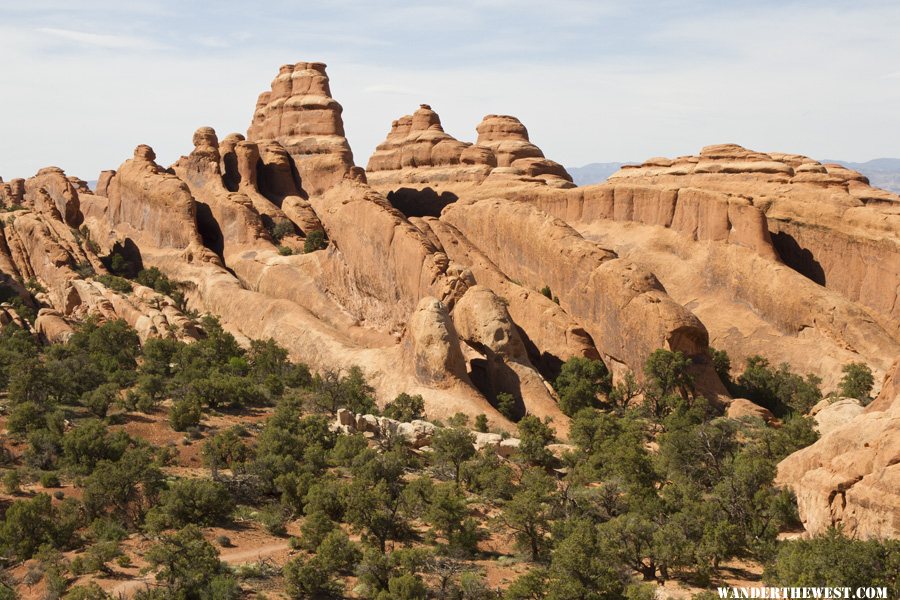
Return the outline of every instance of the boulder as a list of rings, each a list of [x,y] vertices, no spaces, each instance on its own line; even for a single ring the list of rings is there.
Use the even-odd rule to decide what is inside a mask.
[[[824,435],[840,427],[864,412],[864,408],[857,399],[849,398],[839,398],[835,399],[827,398],[821,401],[811,409],[810,414],[814,418],[818,432],[822,435]]]
[[[731,419],[739,420],[745,418],[758,418],[767,423],[772,423],[775,419],[774,415],[767,409],[747,399],[741,398],[734,398],[729,403],[726,410],[726,416]]]
[[[843,526],[845,534],[865,538],[896,538],[900,533],[900,392],[900,359],[891,368],[877,399],[859,413],[839,425],[824,420],[826,430],[815,443],[785,458],[778,466],[777,483],[792,488],[796,495],[801,518],[807,531],[812,534],[822,533],[830,527]],[[830,406],[818,411],[817,416],[830,411]]]

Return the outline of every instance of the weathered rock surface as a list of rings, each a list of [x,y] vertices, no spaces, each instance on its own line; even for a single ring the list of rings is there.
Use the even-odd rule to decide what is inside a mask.
[[[478,140],[474,144],[457,140],[443,130],[439,116],[425,103],[414,113],[395,120],[387,137],[370,158],[366,169],[369,183],[383,193],[390,193],[392,202],[409,216],[438,216],[442,207],[455,200],[460,191],[483,183],[488,180],[547,185],[559,188],[574,187],[570,176],[561,165],[545,158],[541,150],[529,141],[527,130],[514,116],[487,115],[477,128]],[[436,190],[447,190],[442,196]]]
[[[732,144],[705,147],[698,156],[681,157],[673,160],[653,159],[637,167],[626,167],[609,178],[611,184],[641,184],[672,189],[697,188],[745,197],[766,214],[774,245],[783,261],[812,280],[870,308],[895,337],[900,337],[900,257],[900,196],[869,187],[867,178],[856,172],[837,165],[822,164],[810,158],[797,155],[754,152]]]
[[[653,274],[584,239],[569,226],[526,203],[501,200],[480,200],[469,202],[460,201],[447,208],[441,218],[457,229],[510,277],[525,282],[534,290],[547,285],[558,298],[561,308],[578,320],[591,336],[605,361],[615,372],[626,368],[640,374],[644,360],[654,350],[661,347],[678,350],[696,358],[699,368],[706,369],[705,356],[708,340],[707,332],[698,319],[667,295]],[[724,394],[724,389],[714,376],[701,380],[710,386],[709,392]]]
[[[39,212],[48,213],[59,218],[69,225],[76,226],[80,225],[80,217],[78,191],[62,170],[57,167],[47,167],[40,170],[35,176],[28,179],[24,182],[24,199],[25,203]]]
[[[772,423],[775,419],[774,415],[766,408],[756,404],[749,400],[742,398],[733,398],[729,404],[726,411],[727,418],[738,420],[746,418],[757,418],[761,419],[767,423]]]
[[[777,482],[793,489],[797,497],[801,518],[808,532],[819,533],[832,526],[843,525],[845,533],[861,537],[896,538],[900,533],[900,388],[900,359],[892,368],[878,398],[860,413],[841,424],[830,428],[826,425],[821,438],[815,443],[789,456],[779,464]]]
[[[816,428],[822,436],[842,426],[864,412],[864,407],[860,404],[858,400],[850,398],[841,398],[837,399],[827,398],[821,401],[812,408],[809,414],[814,417]]]
[[[292,65],[284,65],[272,83],[271,90],[260,95],[247,138],[251,141],[276,140],[289,152],[294,161],[303,190],[310,195],[319,194],[336,184],[352,172],[353,156],[344,134],[341,105],[331,97],[330,87],[324,64],[316,62],[302,62]],[[357,170],[352,176],[357,177],[363,176]]]
[[[707,359],[709,344],[728,350],[737,368],[753,353],[822,377],[829,392],[847,361],[864,361],[882,376],[900,353],[899,197],[870,187],[859,173],[794,155],[754,152],[734,145],[708,146],[697,157],[657,158],[620,172],[603,185],[575,188],[563,167],[545,157],[515,117],[489,114],[478,126],[474,144],[446,134],[436,113],[427,105],[396,121],[364,171],[355,165],[323,63],[286,64],[259,101],[247,134],[219,137],[207,126],[195,131],[192,150],[167,169],[157,165],[152,148],[143,145],[115,171],[102,172],[94,195],[83,181],[50,167],[29,179],[0,182],[1,219],[0,280],[39,312],[34,330],[48,340],[66,340],[74,323],[88,315],[125,319],[145,338],[154,336],[195,337],[202,334],[171,300],[137,285],[130,293],[113,292],[89,273],[106,274],[101,257],[115,248],[143,266],[155,266],[182,284],[191,308],[218,315],[229,330],[244,338],[272,338],[317,370],[361,367],[383,405],[401,392],[423,395],[429,418],[484,413],[495,430],[510,432],[515,427],[492,406],[501,391],[517,399],[517,413],[551,417],[562,438],[570,427],[548,382],[570,356],[602,358],[617,377],[630,370],[640,375],[647,355],[661,346],[693,356],[699,391],[728,404],[729,417],[773,417],[744,399],[730,400]],[[822,440],[782,462],[779,477],[796,490],[805,524],[814,532],[838,522],[863,536],[896,535],[898,510],[897,373],[891,375],[869,408],[838,402],[817,413]],[[427,449],[432,429],[426,422],[400,423],[368,415],[338,415],[339,427],[374,435],[386,431]],[[519,443],[498,434],[478,434],[475,443],[508,457]],[[326,233],[327,249],[300,255],[302,237],[316,230]],[[0,305],[0,322],[22,320],[11,307]]]
[[[72,324],[92,315],[103,320],[123,319],[136,330],[142,340],[152,337],[173,337],[181,339],[193,339],[199,336],[195,324],[178,309],[172,299],[145,288],[140,288],[127,295],[108,288],[93,276],[108,273],[93,246],[75,233],[74,226],[83,222],[80,197],[93,197],[76,179],[68,177],[58,168],[46,168],[22,184],[25,209],[0,216],[3,225],[0,240],[0,269],[8,287],[12,288],[21,298],[29,299],[29,292],[19,282],[28,281],[36,299],[37,317],[34,330],[50,341],[64,341],[72,333]]]

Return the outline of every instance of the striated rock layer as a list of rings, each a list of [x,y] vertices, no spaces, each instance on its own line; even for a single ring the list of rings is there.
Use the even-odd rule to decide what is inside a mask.
[[[612,183],[628,183],[680,189],[699,188],[745,198],[765,213],[775,248],[784,262],[814,281],[868,307],[876,318],[900,340],[900,244],[897,234],[900,229],[900,196],[870,187],[866,178],[859,173],[837,165],[823,164],[804,156],[777,153],[767,154],[751,151],[732,144],[705,147],[698,155],[669,160],[653,159],[637,167],[626,167],[609,178]]]

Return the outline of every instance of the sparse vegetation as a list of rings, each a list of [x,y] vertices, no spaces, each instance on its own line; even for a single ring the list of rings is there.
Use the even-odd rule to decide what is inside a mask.
[[[499,599],[470,561],[485,559],[483,539],[509,540],[510,552],[528,565],[501,595],[507,598],[644,598],[641,578],[673,578],[703,584],[715,578],[722,564],[735,558],[767,563],[767,577],[780,583],[814,576],[844,581],[848,573],[837,568],[824,576],[806,555],[857,554],[876,582],[897,549],[877,542],[851,542],[834,531],[829,541],[777,542],[777,533],[799,523],[792,495],[773,486],[776,463],[817,438],[810,420],[791,409],[780,428],[725,419],[694,389],[689,358],[662,349],[649,356],[641,386],[629,373],[613,386],[603,362],[575,358],[564,364],[555,385],[565,410],[573,415],[570,437],[575,449],[556,457],[547,447],[556,441],[553,424],[528,414],[521,418],[511,460],[503,459],[491,445],[476,453],[471,428],[487,431],[486,415],[455,414],[432,436],[430,452],[414,451],[401,442],[375,444],[362,435],[339,435],[330,426],[338,408],[375,414],[374,392],[359,368],[313,375],[273,341],[254,341],[245,350],[212,318],[201,322],[206,337],[191,344],[157,338],[140,346],[133,331],[120,322],[85,322],[66,344],[45,347],[9,326],[0,331],[0,381],[8,393],[7,427],[24,452],[3,458],[9,503],[0,521],[0,555],[19,561],[53,552],[73,551],[71,561],[49,560],[43,573],[61,593],[92,599],[90,583],[69,587],[69,573],[98,578],[133,563],[128,534],[140,531],[155,540],[144,556],[161,597],[236,598],[253,582],[277,580],[292,597],[343,595],[353,575],[361,598],[436,597]],[[743,385],[789,407],[809,404],[807,380],[753,360],[733,385]],[[297,552],[287,563],[225,570],[218,558],[247,527]],[[147,442],[121,428],[140,403],[160,428],[186,430],[189,439],[173,446]],[[425,418],[423,398],[402,393],[384,407],[385,416],[402,421]],[[49,495],[21,491],[35,480],[45,489],[60,486],[60,475],[80,488],[80,494]],[[180,453],[196,440],[205,475],[185,474]],[[516,398],[499,393],[497,406],[514,417]],[[224,427],[257,413],[263,420]],[[728,365],[724,352],[713,362]]]
[[[280,243],[285,236],[292,235],[295,233],[295,227],[291,221],[284,219],[280,219],[273,223],[270,230],[270,233],[273,239],[276,243]]]
[[[303,253],[309,253],[326,248],[327,244],[325,237],[324,232],[320,230],[315,230],[308,232],[304,241]]]
[[[841,396],[858,399],[865,405],[871,400],[870,395],[874,385],[874,378],[871,370],[865,363],[849,363],[842,368],[843,376],[839,385],[839,393]]]

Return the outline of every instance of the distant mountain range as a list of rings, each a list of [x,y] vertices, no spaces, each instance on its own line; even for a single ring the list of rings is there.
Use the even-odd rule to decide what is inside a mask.
[[[623,165],[629,163],[612,162],[607,163],[591,163],[581,167],[565,167],[572,177],[575,184],[580,186],[603,182],[611,175],[620,169]]]
[[[900,158],[880,158],[860,163],[834,159],[823,159],[822,163],[837,163],[860,172],[868,178],[872,186],[887,190],[896,193],[900,193]],[[581,167],[567,167],[568,172],[572,175],[574,182],[580,186],[603,182],[624,165],[630,163],[608,162],[606,163],[591,163]]]
[[[895,193],[900,193],[900,159],[896,158],[878,158],[866,162],[860,163],[828,159],[821,161],[826,163],[831,162],[835,162],[861,173],[868,178],[872,186],[894,192]]]

